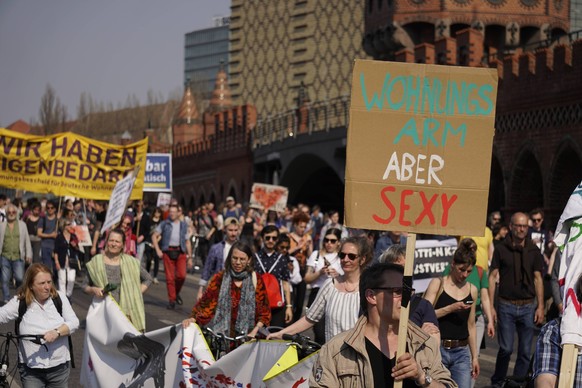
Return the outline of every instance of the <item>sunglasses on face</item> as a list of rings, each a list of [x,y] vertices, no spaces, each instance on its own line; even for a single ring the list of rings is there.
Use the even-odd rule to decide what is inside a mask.
[[[395,296],[402,296],[403,292],[403,287],[376,287],[373,289],[378,290],[387,291],[392,293]],[[414,289],[412,289],[412,294],[414,294]]]
[[[530,219],[532,220],[532,222],[538,223],[536,222],[540,222],[543,220],[540,218],[534,218]]]
[[[281,245],[277,248],[280,250],[289,250],[290,247],[287,245]]]
[[[347,257],[349,260],[353,261],[357,259],[358,257],[358,255],[353,253],[350,253],[340,252],[338,255],[341,260],[342,258],[342,260]]]
[[[264,236],[264,240],[267,241],[275,241],[277,240],[277,236]]]
[[[324,238],[324,243],[330,243],[334,244],[337,243],[338,239],[332,239]]]

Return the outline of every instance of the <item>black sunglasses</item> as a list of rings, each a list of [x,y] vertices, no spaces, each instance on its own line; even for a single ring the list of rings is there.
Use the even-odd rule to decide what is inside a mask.
[[[394,295],[397,296],[401,296],[403,293],[403,287],[374,287],[374,290],[382,290],[390,292]],[[411,294],[414,294],[415,289],[411,289]]]
[[[324,243],[337,243],[338,239],[332,239],[324,238]]]
[[[347,256],[351,261],[355,260],[360,256],[356,255],[358,254],[350,253],[341,252],[337,255],[341,258],[339,259],[343,259]]]
[[[277,240],[277,236],[264,236],[264,240],[267,241],[275,241]]]

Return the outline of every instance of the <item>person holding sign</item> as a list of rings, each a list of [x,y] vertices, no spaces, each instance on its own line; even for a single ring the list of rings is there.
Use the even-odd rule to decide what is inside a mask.
[[[403,381],[403,388],[422,387],[457,387],[448,370],[443,366],[437,340],[409,321],[408,325],[406,353],[397,356],[401,302],[403,294],[403,266],[389,263],[377,263],[365,269],[362,274],[359,285],[359,297],[363,315],[357,320],[355,327],[334,337],[321,348],[318,358],[315,362],[309,382],[309,387],[328,387],[332,388],[353,387],[392,387],[395,381]]]
[[[453,255],[450,274],[440,278],[436,278],[431,281],[425,293],[425,298],[433,304],[439,323],[441,334],[441,352],[444,365],[450,370],[452,378],[460,388],[471,388],[471,378],[477,379],[480,369],[478,359],[476,341],[475,311],[478,294],[477,288],[467,280],[476,263],[476,257],[473,240],[464,238]]]

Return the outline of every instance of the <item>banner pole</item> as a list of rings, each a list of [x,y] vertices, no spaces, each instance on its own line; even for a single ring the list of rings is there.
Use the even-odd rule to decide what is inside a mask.
[[[400,312],[398,335],[398,345],[396,355],[397,359],[406,352],[407,328],[409,319],[410,309],[410,304],[412,284],[412,279],[414,264],[414,257],[416,241],[416,233],[409,233],[407,238],[406,251],[406,256],[404,270],[404,275],[402,305]],[[403,381],[395,381],[393,388],[402,388]]]

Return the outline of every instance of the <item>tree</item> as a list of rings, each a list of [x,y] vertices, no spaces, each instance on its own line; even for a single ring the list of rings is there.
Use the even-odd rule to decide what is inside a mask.
[[[45,91],[41,99],[41,105],[39,111],[39,116],[40,122],[43,127],[45,134],[49,134],[56,133],[59,120],[58,119],[55,114],[55,108],[57,103],[57,99],[56,93],[53,87],[49,84],[47,84]]]

